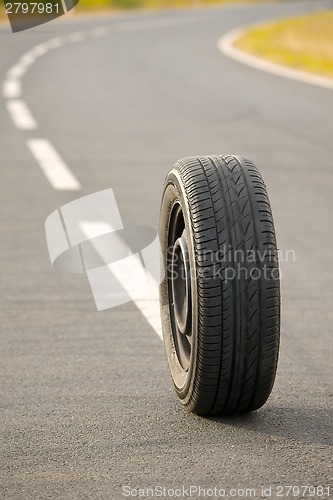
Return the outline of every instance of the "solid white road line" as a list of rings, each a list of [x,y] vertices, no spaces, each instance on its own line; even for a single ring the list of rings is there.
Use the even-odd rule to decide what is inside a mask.
[[[45,139],[29,139],[27,142],[27,146],[36,160],[45,175],[54,189],[58,190],[73,191],[81,190],[81,185],[69,169],[65,163],[50,142]]]
[[[315,75],[302,71],[287,68],[283,66],[274,63],[268,62],[262,59],[244,52],[235,47],[235,42],[251,28],[247,28],[239,28],[228,33],[220,38],[217,45],[221,53],[239,62],[260,70],[279,76],[329,89],[333,89],[333,80],[323,77]]]
[[[159,300],[158,286],[155,281],[152,287],[146,288],[144,286],[145,279],[143,279],[143,274],[144,270],[140,259],[138,255],[132,255],[131,257],[107,266],[114,276],[124,289],[159,337],[162,341],[162,331]],[[80,222],[80,229],[95,248],[100,255],[103,261],[105,256],[100,253],[101,251],[98,245],[94,245],[94,238],[98,235],[114,232],[112,226],[106,223],[101,223],[97,222]]]
[[[12,120],[17,128],[21,130],[35,130],[37,127],[37,123],[31,113],[26,104],[23,100],[8,100],[6,103],[6,107]]]

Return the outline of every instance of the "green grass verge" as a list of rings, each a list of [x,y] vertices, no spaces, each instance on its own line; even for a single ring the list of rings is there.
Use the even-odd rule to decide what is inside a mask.
[[[260,27],[255,28],[250,30],[235,43],[236,47],[249,53],[292,68],[306,71],[328,77],[333,78],[333,11],[315,13],[292,19],[288,19]]]

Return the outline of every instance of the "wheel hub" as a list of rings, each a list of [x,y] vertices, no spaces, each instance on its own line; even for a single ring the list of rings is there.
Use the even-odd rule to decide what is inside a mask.
[[[172,291],[175,319],[180,334],[187,336],[191,334],[191,319],[192,315],[191,308],[191,284],[190,267],[187,241],[184,229],[182,234],[175,242],[172,255]]]

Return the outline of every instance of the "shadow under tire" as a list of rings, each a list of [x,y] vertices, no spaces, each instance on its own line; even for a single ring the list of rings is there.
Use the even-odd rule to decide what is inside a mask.
[[[280,331],[280,290],[277,247],[272,213],[265,184],[256,166],[249,160],[233,156],[188,157],[177,162],[166,178],[161,206],[159,228],[165,277],[160,287],[160,301],[164,343],[170,372],[179,401],[191,411],[200,415],[224,415],[247,412],[260,408],[270,395],[274,383],[278,358]]]

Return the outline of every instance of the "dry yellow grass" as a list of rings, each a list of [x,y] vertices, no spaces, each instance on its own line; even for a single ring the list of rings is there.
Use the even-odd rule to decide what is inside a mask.
[[[252,29],[245,35],[236,42],[236,47],[255,55],[293,68],[302,70],[328,77],[333,78],[333,11],[314,13],[308,15],[292,19],[283,20],[275,23]]]
[[[220,3],[241,3],[245,1],[250,2],[264,2],[268,0],[81,0],[77,7],[77,12],[84,11],[91,11],[108,8],[111,9],[134,8],[156,9],[163,8],[186,7],[197,6]]]

